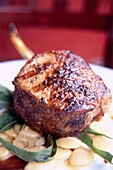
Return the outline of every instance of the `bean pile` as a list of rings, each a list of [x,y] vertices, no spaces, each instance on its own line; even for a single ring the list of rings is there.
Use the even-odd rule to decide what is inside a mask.
[[[55,170],[59,168],[65,170],[75,169],[75,168],[89,165],[93,162],[94,158],[94,152],[84,144],[76,137],[61,137],[63,138],[59,138],[56,140],[57,148],[57,152],[52,161],[46,162],[45,163],[31,162],[26,165],[24,169],[27,170],[39,170],[43,169],[48,170]],[[38,133],[27,126],[23,129],[21,128],[21,124],[15,124],[13,128],[2,133],[0,133],[0,137],[22,149],[29,151],[35,152],[43,150],[46,148],[45,143],[45,138]],[[91,136],[93,140],[94,146],[105,151],[110,151],[111,147],[110,143],[103,137],[102,136],[98,136],[90,135]],[[13,155],[9,150],[7,150],[0,142],[0,160],[4,160],[9,158],[9,157]],[[91,128],[100,132],[103,133],[105,129],[103,121],[97,122],[96,121],[91,124]]]

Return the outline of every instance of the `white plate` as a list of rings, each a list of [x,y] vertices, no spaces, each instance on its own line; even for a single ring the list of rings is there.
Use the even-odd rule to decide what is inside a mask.
[[[12,90],[13,90],[13,86],[12,82],[14,79],[14,78],[17,74],[23,65],[25,64],[26,60],[15,60],[13,61],[5,62],[1,62],[0,65],[0,84],[1,84],[7,87]],[[105,83],[111,90],[111,91],[113,95],[113,69],[106,68],[101,66],[93,65],[91,63],[91,66],[94,72],[102,77]],[[102,169],[103,170],[113,170],[113,166],[109,165],[111,164],[106,164],[106,166],[103,162],[103,160],[97,156],[97,159],[95,159],[93,164],[91,166],[87,167],[80,168],[80,169],[85,170],[96,170],[94,169],[98,170]],[[112,106],[110,110],[113,111],[113,103]],[[113,130],[112,128],[111,130]]]

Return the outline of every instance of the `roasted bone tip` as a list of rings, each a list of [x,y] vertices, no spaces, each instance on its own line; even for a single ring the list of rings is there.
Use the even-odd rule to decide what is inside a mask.
[[[19,37],[19,34],[16,27],[14,23],[10,23],[9,26],[9,34],[12,34]]]
[[[14,32],[15,28],[15,25],[12,23],[10,23],[9,26],[9,32]]]

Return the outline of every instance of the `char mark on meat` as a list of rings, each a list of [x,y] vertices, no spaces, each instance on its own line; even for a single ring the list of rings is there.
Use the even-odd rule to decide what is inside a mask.
[[[69,51],[61,50],[63,51],[51,51],[47,53],[39,54],[35,56],[26,63],[15,78],[13,82],[15,87],[14,96],[14,106],[16,113],[22,117],[29,126],[41,133],[48,133],[53,134],[59,136],[72,136],[79,132],[83,131],[85,128],[89,126],[92,121],[102,116],[108,110],[111,103],[111,92],[100,77],[93,72],[89,65],[85,61],[84,59],[80,57]]]

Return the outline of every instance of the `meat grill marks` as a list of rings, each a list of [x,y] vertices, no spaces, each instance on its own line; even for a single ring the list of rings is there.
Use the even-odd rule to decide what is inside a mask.
[[[60,66],[55,69],[54,70],[54,65],[52,71],[51,68],[52,68],[52,64],[49,62],[41,64],[43,65],[37,64],[33,64],[32,66],[33,70],[23,75],[23,79],[29,79],[30,77],[30,83],[33,84],[32,76],[35,76],[36,79],[38,79],[38,77],[36,77],[36,75],[42,74],[48,70],[48,68],[52,72],[47,73],[44,81],[38,84],[35,84],[32,88],[32,89],[35,93],[46,88],[52,89],[51,92],[49,100],[49,103],[58,106],[57,103],[61,101],[64,103],[67,103],[67,107],[64,109],[67,111],[72,107],[74,106],[75,108],[75,104],[76,102],[76,107],[79,107],[79,102],[81,106],[83,103],[83,101],[76,101],[76,96],[73,95],[76,93],[80,96],[82,94],[87,97],[90,96],[89,100],[94,99],[95,101],[96,97],[98,101],[98,97],[96,93],[94,94],[93,95],[91,91],[85,84],[84,86],[84,81],[87,81],[85,80],[80,80],[80,78],[78,83],[78,77],[82,77],[81,76],[81,73],[78,72],[78,68],[75,67],[73,63],[74,59],[73,58],[70,58],[69,55],[73,54],[69,52],[67,52],[66,55],[66,62],[65,60],[63,64],[61,59],[61,61],[58,61],[59,63]],[[57,53],[56,56],[57,58],[58,56],[58,60],[59,60],[62,56],[60,52],[59,56]],[[44,98],[41,98],[41,100],[45,101]],[[51,77],[47,76],[50,74]],[[76,58],[75,58],[76,61],[78,59]],[[51,101],[55,100],[54,101],[54,102]],[[77,80],[76,78],[77,76]]]
[[[75,134],[75,132],[80,131],[87,127],[94,118],[99,116],[103,114],[104,112],[101,107],[102,101],[105,95],[105,100],[107,99],[105,110],[108,109],[108,106],[111,102],[111,94],[109,90],[106,86],[103,81],[99,76],[95,75],[88,64],[80,57],[69,51],[63,51],[53,51],[46,53],[34,56],[31,60],[28,61],[17,76],[14,81],[15,89],[14,97],[15,109],[17,113],[23,117],[26,117],[26,110],[26,106],[22,103],[25,103],[25,100],[21,101],[24,111],[20,105],[17,101],[19,94],[23,91],[28,95],[34,100],[39,110],[39,106],[43,111],[43,107],[47,107],[49,112],[42,112],[46,116],[41,116],[47,120],[42,120],[40,113],[35,109],[31,112],[36,112],[38,119],[33,122],[39,121],[41,125],[46,127],[44,128],[41,127],[41,131],[54,134],[54,133],[59,136],[63,136]],[[34,130],[40,130],[39,125],[33,125]],[[25,118],[28,124],[32,126],[30,121]],[[64,130],[60,127],[62,121],[63,125],[62,126]],[[21,115],[21,108],[23,112]],[[49,126],[52,125],[52,127]]]

